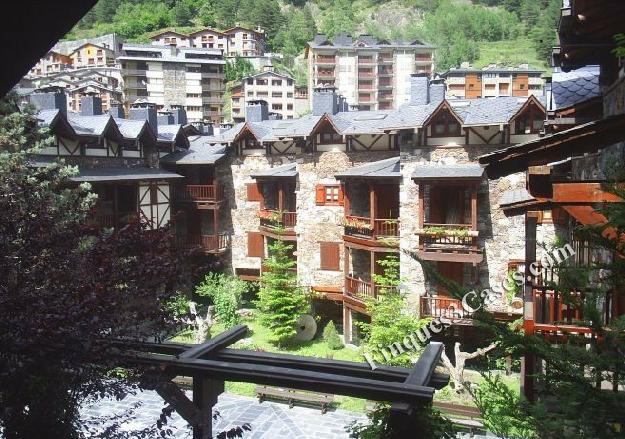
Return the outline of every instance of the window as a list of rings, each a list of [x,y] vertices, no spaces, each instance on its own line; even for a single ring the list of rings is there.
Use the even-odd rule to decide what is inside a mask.
[[[282,80],[272,80],[272,86],[281,86],[282,84]]]
[[[317,185],[316,190],[316,205],[343,205],[343,201],[344,199],[342,186],[338,184],[334,184],[330,185]]]
[[[326,132],[322,132],[320,133],[319,142],[321,144],[339,144],[343,143],[343,140],[341,135],[337,133],[328,131]]]
[[[320,270],[325,270],[340,271],[340,244],[335,242],[320,242]]]
[[[541,111],[533,105],[532,105],[522,114],[518,117],[515,122],[516,134],[538,134],[542,130],[544,122],[544,116]]]
[[[248,245],[247,254],[248,257],[264,257],[264,242],[263,235],[258,232],[248,232],[247,240]]]
[[[451,114],[445,112],[435,117],[431,125],[431,136],[435,137],[439,137],[460,136],[460,125],[457,121]]]
[[[272,109],[275,110],[282,110],[283,108],[282,104],[274,104],[276,103],[272,104]]]

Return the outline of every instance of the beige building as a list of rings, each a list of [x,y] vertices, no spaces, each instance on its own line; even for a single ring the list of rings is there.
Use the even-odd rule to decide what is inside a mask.
[[[287,75],[281,74],[270,70],[249,76],[243,79],[239,85],[233,88],[231,96],[232,104],[232,119],[236,122],[245,120],[246,116],[245,111],[247,102],[261,100],[267,103],[269,113],[277,114],[282,119],[292,119],[297,117],[308,110],[308,103],[307,94],[303,93],[302,87],[297,87],[293,78]]]
[[[115,63],[115,51],[109,48],[91,43],[87,43],[80,46],[70,53],[70,57],[74,68],[113,66]]]
[[[221,50],[224,55],[228,57],[242,56],[243,57],[259,57],[264,54],[265,46],[265,36],[264,31],[260,28],[253,29],[237,26],[224,31],[220,31],[212,28],[207,28],[188,34],[178,32],[170,30],[154,34],[151,38],[153,45],[170,45],[181,47],[214,49]]]
[[[431,75],[434,68],[434,47],[417,40],[405,42],[394,42],[377,39],[369,35],[364,35],[354,38],[343,33],[330,40],[324,35],[316,35],[313,41],[309,42],[305,54],[308,63],[309,83],[309,94],[312,94],[313,89],[320,86],[334,86],[350,105],[365,110],[372,110],[396,108],[408,101],[410,97],[410,75],[414,73],[424,73]]]
[[[526,97],[531,95],[542,96],[545,82],[542,76],[545,71],[530,69],[526,63],[515,68],[509,67],[503,67],[492,64],[482,69],[472,68],[468,63],[464,63],[459,69],[451,69],[441,74],[441,77],[445,79],[447,96],[470,99],[482,97],[490,97],[509,96]]]
[[[221,51],[216,49],[194,48],[187,47],[125,44],[123,55],[118,58],[122,68],[126,101],[131,104],[140,99],[155,104],[159,110],[167,107],[180,106],[186,109],[189,122],[209,121],[216,123],[222,123],[225,85],[224,60]]]
[[[72,59],[68,56],[51,50],[32,67],[27,76],[30,77],[38,77],[58,73],[72,68]]]

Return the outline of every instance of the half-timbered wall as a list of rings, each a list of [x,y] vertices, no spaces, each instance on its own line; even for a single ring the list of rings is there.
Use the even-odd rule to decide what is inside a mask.
[[[139,210],[141,220],[146,222],[152,228],[157,228],[165,226],[170,220],[171,213],[170,206],[170,187],[168,182],[141,182],[139,185]]]

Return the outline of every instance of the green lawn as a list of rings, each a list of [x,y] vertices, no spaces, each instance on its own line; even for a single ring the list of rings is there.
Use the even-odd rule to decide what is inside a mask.
[[[358,362],[365,362],[359,349],[345,347],[339,350],[333,350],[329,349],[326,342],[322,340],[320,336],[309,342],[301,342],[288,347],[278,348],[269,341],[270,335],[268,330],[255,320],[249,320],[244,322],[250,330],[249,338],[239,341],[230,347],[235,348],[260,350],[270,352],[281,352],[296,355],[308,356],[320,358],[330,358]],[[365,411],[365,400],[363,399],[341,396],[335,396],[336,402],[335,407],[346,410],[361,412]],[[254,389],[255,385],[250,383],[234,382],[226,382],[226,392],[247,396],[255,397]],[[183,331],[173,338],[172,341],[193,343],[193,337],[191,331]],[[216,335],[224,330],[223,326],[216,324],[211,329],[212,335]],[[322,333],[320,327],[318,334]]]
[[[520,37],[516,39],[492,42],[484,42],[479,44],[479,57],[473,64],[476,68],[481,68],[491,63],[497,63],[505,65],[514,66],[524,63],[528,63],[530,67],[545,70],[547,76],[551,76],[551,69],[547,64],[547,60],[539,58],[529,38]]]

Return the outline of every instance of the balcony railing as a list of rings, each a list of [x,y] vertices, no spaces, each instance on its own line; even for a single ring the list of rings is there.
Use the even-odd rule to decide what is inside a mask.
[[[112,228],[124,226],[129,224],[136,220],[138,216],[136,212],[133,211],[129,212],[119,212],[117,217],[111,213],[103,213],[97,212],[88,217],[86,220],[87,225],[100,228]]]
[[[350,236],[361,237],[374,240],[386,238],[395,238],[399,237],[399,219],[375,219],[372,221],[370,217],[365,217],[349,215],[346,215],[344,220],[345,234]]]
[[[189,251],[200,250],[209,253],[215,253],[224,251],[230,247],[231,241],[231,235],[227,234],[222,234],[218,235],[191,235],[184,237],[179,237],[176,242],[178,248],[184,249]]]
[[[473,230],[471,225],[463,224],[449,224],[425,223],[423,229],[417,232],[420,237],[420,248],[425,251],[435,251],[445,248],[452,248],[458,250],[473,250],[477,251],[477,240],[478,232]]]
[[[262,209],[259,213],[261,227],[268,229],[280,231],[278,230],[292,231],[297,223],[297,216],[296,212],[276,211],[278,210]]]
[[[379,57],[378,60],[379,63],[382,64],[392,64],[393,62],[393,57]]]
[[[460,300],[447,297],[420,297],[420,309],[421,317],[432,317],[437,318],[444,317],[451,320],[454,319],[471,318],[471,312],[465,311]]]
[[[392,286],[384,286],[375,284],[371,281],[367,281],[349,276],[345,276],[345,293],[350,296],[358,299],[362,301],[372,298],[376,298],[380,295],[386,292],[396,292],[396,287]]]
[[[333,56],[317,56],[316,61],[319,64],[334,64],[335,62],[335,57]]]
[[[184,202],[216,202],[224,200],[224,187],[219,185],[187,185],[185,186],[177,186],[173,188],[173,197],[175,201]]]
[[[317,76],[319,78],[324,78],[331,79],[335,77],[335,73],[332,71],[333,72],[323,71],[318,71]]]

